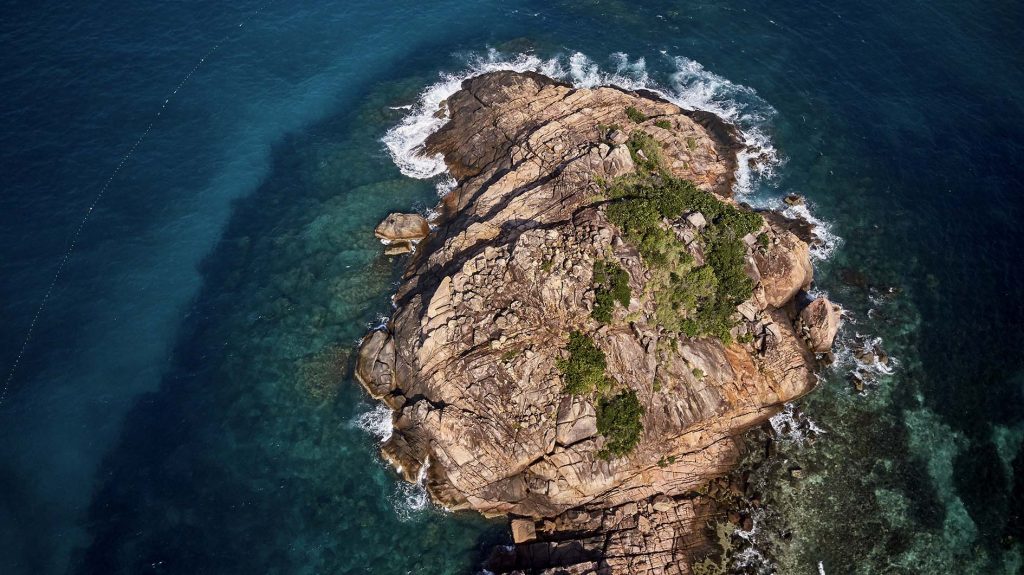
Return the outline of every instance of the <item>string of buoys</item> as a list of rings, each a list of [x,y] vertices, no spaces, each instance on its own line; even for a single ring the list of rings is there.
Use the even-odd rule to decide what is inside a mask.
[[[77,246],[81,234],[95,209],[118,174],[140,146],[147,138],[170,102],[192,77],[223,44],[234,37],[248,23],[259,16],[275,0],[268,0],[238,24],[235,30],[226,34],[213,45],[182,78],[168,96],[164,99],[156,113],[141,134],[128,149],[97,192],[72,235],[67,248],[63,254],[52,279],[47,287],[31,320],[19,350],[0,390],[0,407],[4,403],[9,389],[34,333],[41,316],[65,267]]]

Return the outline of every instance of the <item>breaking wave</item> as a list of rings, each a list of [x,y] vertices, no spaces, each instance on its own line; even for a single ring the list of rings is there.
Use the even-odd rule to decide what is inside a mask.
[[[798,409],[791,403],[786,403],[783,410],[768,420],[777,439],[797,444],[802,444],[810,439],[826,432],[804,413]]]
[[[430,178],[443,174],[447,169],[440,155],[427,155],[423,153],[423,146],[427,138],[447,122],[446,110],[443,105],[447,98],[459,90],[464,80],[484,73],[501,70],[536,71],[555,77],[558,71],[547,67],[555,61],[543,61],[535,56],[523,54],[507,59],[501,58],[495,50],[490,50],[486,56],[473,59],[466,70],[456,74],[442,73],[440,81],[429,86],[421,93],[418,101],[412,105],[411,112],[395,127],[388,131],[382,139],[395,163],[404,175],[420,179]]]
[[[399,482],[392,502],[399,517],[403,520],[409,520],[431,507],[429,495],[425,487],[426,473],[430,463],[428,459],[420,468],[417,479],[414,483],[404,482]]]
[[[391,436],[393,431],[392,416],[392,411],[388,406],[382,403],[377,403],[372,410],[363,413],[358,416],[355,421],[356,426],[374,436],[382,443],[387,441]]]

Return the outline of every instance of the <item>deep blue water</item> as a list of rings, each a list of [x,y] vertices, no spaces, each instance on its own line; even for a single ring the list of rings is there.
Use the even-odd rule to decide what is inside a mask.
[[[373,408],[348,375],[355,340],[384,313],[402,261],[384,258],[371,229],[389,209],[428,209],[436,199],[433,180],[403,176],[380,140],[444,73],[459,74],[489,61],[524,62],[524,53],[576,83],[607,79],[656,87],[685,102],[725,113],[779,156],[771,173],[753,179],[749,200],[769,205],[787,192],[802,193],[840,242],[819,265],[818,286],[851,310],[842,341],[848,347],[858,333],[880,338],[896,366],[858,394],[847,381],[854,360],[842,359],[800,407],[824,431],[813,444],[782,440],[781,455],[758,471],[772,513],[759,522],[758,547],[784,573],[888,573],[1011,573],[1020,568],[1024,485],[1024,356],[1017,333],[1024,322],[1024,275],[1019,238],[1024,143],[1024,5],[1006,2],[781,3],[467,2],[242,2],[222,5],[185,0],[162,4],[98,2],[79,5],[7,2],[0,20],[0,170],[0,364],[6,379],[65,253],[75,247],[41,312],[0,407],[0,573],[459,573],[471,571],[490,544],[507,538],[502,523],[433,510],[376,458],[376,438],[364,429]],[[796,461],[809,477],[794,483],[785,472]],[[75,232],[102,189],[103,194],[79,235]]]

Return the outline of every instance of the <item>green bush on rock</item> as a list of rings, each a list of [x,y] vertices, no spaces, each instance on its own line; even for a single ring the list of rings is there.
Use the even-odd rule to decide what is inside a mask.
[[[604,459],[609,459],[627,454],[634,448],[641,438],[643,427],[641,419],[644,411],[634,390],[628,390],[611,397],[603,397],[598,401],[596,423],[598,432],[606,438],[605,446],[598,452],[598,456]]]
[[[629,277],[626,271],[614,262],[595,261],[593,271],[593,281],[595,289],[595,303],[592,312],[592,317],[598,321],[606,324],[611,322],[613,315],[615,302],[619,303],[624,307],[628,307],[631,295],[629,284]]]
[[[635,107],[631,106],[625,108],[625,113],[630,120],[638,124],[643,122],[648,118],[645,114]]]
[[[572,331],[569,336],[568,359],[559,359],[556,364],[563,376],[563,389],[567,394],[582,395],[597,391],[598,395],[596,424],[598,432],[606,438],[605,446],[597,453],[598,457],[608,459],[629,453],[639,441],[643,430],[641,419],[644,410],[633,390],[624,391],[610,397],[606,395],[615,381],[605,376],[606,357],[589,336],[578,331]]]
[[[754,284],[745,273],[745,247],[741,238],[760,229],[763,221],[760,215],[719,200],[711,193],[697,188],[692,182],[675,177],[663,167],[660,144],[647,133],[637,129],[626,143],[638,168],[637,173],[624,176],[605,186],[610,201],[606,209],[607,218],[622,230],[625,239],[635,246],[654,275],[650,283],[656,305],[656,319],[663,327],[692,337],[710,335],[726,342],[730,340],[731,316],[737,306],[751,296]],[[699,235],[705,259],[704,265],[696,266],[685,245],[665,223],[690,212],[701,212],[708,223]]]
[[[609,387],[605,377],[606,359],[604,352],[597,348],[592,339],[588,336],[578,331],[570,332],[568,349],[569,358],[557,360],[556,365],[563,375],[563,387],[565,392],[574,395],[582,395]]]

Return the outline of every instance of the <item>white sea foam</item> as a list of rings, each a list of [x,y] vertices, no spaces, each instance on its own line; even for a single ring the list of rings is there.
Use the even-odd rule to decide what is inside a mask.
[[[438,181],[435,186],[438,193],[438,196],[443,197],[453,190],[457,185],[455,178],[448,174],[444,174]]]
[[[736,84],[706,69],[699,63],[691,59],[679,56],[674,58],[677,71],[672,78],[673,90],[669,99],[682,107],[711,112],[738,127],[746,147],[737,154],[737,170],[734,191],[742,195],[752,192],[757,177],[771,178],[781,161],[778,153],[764,129],[776,111],[748,87]]]
[[[378,438],[381,443],[386,442],[391,436],[393,432],[392,413],[391,409],[383,403],[377,403],[372,410],[362,413],[357,417],[355,422],[358,427],[363,430]]]
[[[788,206],[781,212],[788,217],[801,219],[813,225],[812,233],[817,240],[811,247],[811,256],[820,260],[826,260],[842,242],[842,238],[835,234],[831,224],[815,217],[806,203],[794,206]]]
[[[781,440],[798,444],[802,444],[810,437],[817,435],[824,434],[825,430],[821,428],[803,412],[797,412],[792,403],[786,403],[783,411],[770,418],[769,422],[777,437]]]
[[[388,131],[382,139],[393,159],[402,173],[410,177],[424,179],[445,173],[446,168],[440,155],[430,156],[423,154],[423,146],[427,138],[447,122],[446,109],[441,105],[445,100],[459,90],[463,81],[470,77],[497,70],[512,70],[522,72],[533,70],[557,76],[561,71],[552,67],[556,61],[543,61],[533,55],[521,54],[509,59],[502,58],[495,50],[489,50],[486,56],[474,59],[467,70],[457,74],[442,74],[440,81],[427,87],[421,94],[418,102],[412,105],[411,113],[405,117],[399,125]]]
[[[425,486],[426,474],[430,463],[429,458],[420,468],[417,479],[414,483],[402,482],[398,484],[393,502],[399,518],[403,520],[410,520],[430,506],[430,499]]]
[[[760,550],[753,546],[748,546],[736,553],[732,560],[732,567],[741,571],[752,571],[756,573],[774,572],[770,570],[771,562],[764,556]]]
[[[900,364],[897,358],[887,355],[885,364],[881,360],[880,355],[873,353],[875,349],[884,350],[882,337],[867,337],[855,332],[842,338],[837,342],[834,363],[835,368],[844,371],[856,370],[877,375],[891,375]],[[865,350],[870,351],[871,361],[866,361],[858,356]],[[851,318],[850,323],[856,323]]]

